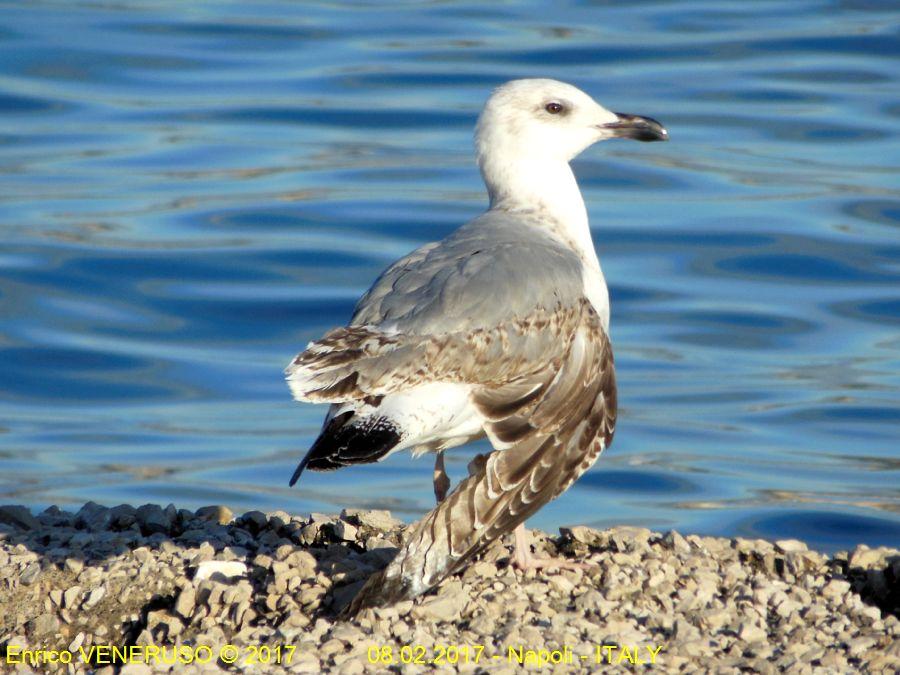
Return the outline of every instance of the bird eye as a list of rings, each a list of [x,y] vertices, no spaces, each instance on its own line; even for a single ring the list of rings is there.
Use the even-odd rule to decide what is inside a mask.
[[[563,105],[557,102],[550,102],[546,104],[545,109],[548,113],[555,115],[563,111]]]

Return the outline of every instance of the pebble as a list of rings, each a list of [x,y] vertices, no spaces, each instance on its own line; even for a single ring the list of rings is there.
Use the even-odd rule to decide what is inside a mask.
[[[548,576],[547,582],[551,589],[558,594],[569,595],[574,588],[574,584],[565,577],[560,575]]]
[[[26,566],[20,575],[19,578],[20,583],[27,585],[31,585],[37,580],[40,575],[41,569],[39,563],[32,562]]]
[[[230,578],[243,576],[247,574],[247,567],[244,563],[237,561],[215,560],[208,560],[200,563],[197,567],[194,576],[195,583],[217,576],[225,578]]]
[[[685,553],[690,551],[690,546],[681,534],[675,531],[668,531],[662,539],[664,545],[665,545],[670,549],[680,553]]]
[[[794,539],[785,539],[783,540],[777,540],[775,543],[776,550],[782,553],[786,553],[803,552],[808,550],[807,546],[804,542]]]
[[[355,541],[358,531],[357,527],[345,521],[340,521],[332,524],[331,528],[336,538],[343,541]]]
[[[573,526],[575,527],[560,528],[561,535],[579,543],[590,545],[598,541],[599,533],[594,529],[583,526]]]
[[[63,592],[64,606],[69,609],[74,608],[80,601],[82,597],[82,588],[76,585],[69,588]]]
[[[106,593],[105,587],[101,586],[92,590],[82,604],[82,609],[89,610],[95,607],[102,600]]]
[[[738,637],[745,642],[763,642],[767,640],[767,632],[761,627],[752,623],[745,623],[741,625],[738,633]]]
[[[355,525],[366,527],[378,530],[387,531],[402,525],[402,521],[392,517],[389,511],[385,510],[377,510],[343,509],[340,516],[342,520],[345,520]]]
[[[832,599],[843,597],[850,589],[850,583],[843,580],[833,579],[826,584],[822,590],[823,597]]]
[[[221,525],[227,525],[233,518],[233,513],[228,507],[221,505],[211,505],[202,507],[195,512],[195,516],[202,520],[217,523]]]
[[[879,566],[883,567],[887,565],[888,558],[894,553],[890,548],[882,547],[871,549],[866,546],[859,546],[850,555],[848,559],[848,566],[851,568],[874,568]]]
[[[192,511],[155,505],[106,507],[90,502],[71,514],[51,506],[36,518],[21,506],[0,506],[0,619],[0,643],[75,650],[101,644],[295,645],[293,663],[269,664],[264,672],[406,673],[431,672],[425,665],[395,661],[393,667],[368,661],[368,648],[389,648],[398,659],[404,645],[430,650],[439,645],[485,645],[485,651],[504,656],[487,673],[520,672],[505,662],[507,646],[538,649],[568,644],[576,654],[592,654],[597,643],[634,647],[639,651],[660,646],[660,671],[690,671],[700,661],[707,672],[896,672],[900,661],[900,550],[863,547],[828,558],[796,540],[730,540],[624,527],[601,531],[581,526],[562,529],[558,538],[534,532],[535,552],[542,556],[564,556],[593,565],[588,570],[520,572],[510,566],[510,541],[493,546],[463,571],[426,596],[370,610],[347,622],[336,615],[368,575],[390,561],[404,526],[387,511],[347,509],[335,515],[248,512],[236,518],[227,506],[215,505]],[[132,663],[122,673],[175,672],[200,673],[215,669]],[[483,672],[485,667],[460,661],[441,665],[440,672]],[[597,667],[576,661],[563,672],[593,672]]]
[[[457,595],[453,596],[442,596],[429,598],[414,608],[412,613],[415,618],[439,622],[451,621],[459,617],[465,599]]]
[[[196,592],[194,586],[186,586],[179,594],[173,609],[186,620],[190,620],[192,616],[196,603]]]
[[[39,637],[45,635],[54,633],[59,629],[60,623],[56,615],[49,613],[44,613],[31,620],[28,625],[29,630],[33,637]]]

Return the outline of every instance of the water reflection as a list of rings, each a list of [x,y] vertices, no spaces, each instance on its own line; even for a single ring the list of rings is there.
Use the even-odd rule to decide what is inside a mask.
[[[898,541],[899,273],[896,235],[900,217],[896,12],[878,3],[660,3],[590,3],[556,8],[551,18],[523,4],[489,6],[459,2],[397,7],[224,2],[174,14],[168,2],[143,0],[117,4],[34,2],[5,7],[0,51],[5,67],[0,87],[0,220],[6,245],[0,255],[0,500],[31,505],[171,501],[188,508],[221,501],[236,509],[336,510],[344,506],[382,506],[411,519],[431,505],[430,462],[392,456],[386,463],[305,477],[299,489],[288,490],[285,479],[320,425],[322,410],[290,403],[280,370],[299,347],[349,316],[355,300],[387,263],[425,241],[440,238],[483,208],[485,198],[471,155],[471,126],[490,87],[512,77],[543,75],[574,81],[617,109],[659,116],[673,134],[668,145],[605,144],[576,162],[611,293],[622,412],[615,444],[581,483],[534,518],[533,526],[633,524],[732,535],[798,537],[828,549]],[[483,444],[454,453],[449,466],[456,479]]]

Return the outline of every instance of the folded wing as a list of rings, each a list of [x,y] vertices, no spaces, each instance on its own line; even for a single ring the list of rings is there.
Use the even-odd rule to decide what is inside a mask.
[[[505,533],[511,531],[549,501],[562,493],[590,466],[613,438],[616,416],[616,387],[611,346],[599,318],[588,301],[583,301],[565,319],[557,321],[562,329],[556,357],[547,359],[529,375],[484,382],[473,389],[473,401],[484,416],[486,430],[496,450],[470,468],[471,475],[459,484],[450,496],[412,527],[397,557],[381,572],[369,580],[352,604],[350,611],[418,595],[440,582]]]

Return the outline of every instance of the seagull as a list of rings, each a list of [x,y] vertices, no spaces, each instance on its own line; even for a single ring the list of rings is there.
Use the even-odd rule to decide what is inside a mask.
[[[592,144],[605,139],[668,140],[666,128],[652,118],[609,111],[573,85],[550,79],[520,79],[505,83],[491,93],[478,120],[475,135],[477,162],[488,191],[489,209],[441,241],[427,244],[389,266],[359,300],[348,326],[332,329],[294,358],[284,373],[296,401],[331,404],[321,431],[289,481],[292,487],[304,470],[323,471],[380,460],[406,449],[416,456],[435,452],[434,489],[438,505],[408,530],[396,557],[365,584],[349,607],[349,612],[414,597],[431,589],[508,532],[515,532],[515,564],[522,568],[551,566],[531,555],[523,522],[567,489],[611,443],[616,423],[617,393],[609,331],[610,298],[592,240],[585,204],[569,162]],[[469,475],[450,493],[443,452],[486,435],[494,451],[476,457],[468,466]]]

